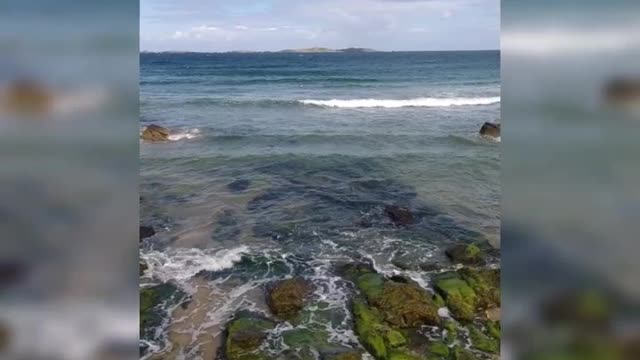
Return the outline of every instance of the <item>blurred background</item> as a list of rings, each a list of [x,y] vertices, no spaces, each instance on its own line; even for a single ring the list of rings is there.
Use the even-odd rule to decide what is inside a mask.
[[[138,303],[137,280],[138,159],[138,1],[25,1],[3,0],[0,6],[0,187],[0,359],[137,359]]]
[[[502,144],[503,202],[502,213],[503,359],[640,359],[639,305],[640,243],[637,239],[640,215],[640,72],[638,60],[640,49],[640,33],[638,26],[639,3],[635,1],[550,1],[502,0],[502,115],[504,136]]]

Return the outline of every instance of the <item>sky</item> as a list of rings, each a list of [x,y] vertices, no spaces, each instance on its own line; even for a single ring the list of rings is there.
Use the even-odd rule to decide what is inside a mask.
[[[500,48],[500,0],[225,0],[140,0],[140,49],[144,51],[191,51],[212,52],[235,51],[270,51],[314,47],[342,48],[359,47],[388,51],[431,50],[473,50],[496,49]]]

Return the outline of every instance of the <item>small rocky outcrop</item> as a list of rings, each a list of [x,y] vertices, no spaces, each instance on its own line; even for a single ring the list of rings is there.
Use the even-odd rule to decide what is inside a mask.
[[[457,264],[471,265],[475,265],[483,263],[483,253],[481,249],[477,245],[473,244],[455,244],[445,250],[445,253],[449,259],[453,262]]]
[[[387,205],[384,210],[384,212],[389,218],[396,226],[407,225],[414,224],[415,220],[413,213],[407,208],[402,207],[395,205]]]
[[[496,138],[501,136],[501,124],[497,123],[495,123],[485,122],[482,126],[479,132],[481,135]]]
[[[260,315],[249,312],[240,312],[235,315],[233,320],[226,326],[226,338],[224,346],[224,353],[227,360],[255,360],[266,359],[267,355],[259,349],[268,336],[267,332],[276,326],[275,322],[265,318]]]
[[[159,141],[165,141],[169,140],[170,131],[166,128],[154,124],[150,124],[144,129],[141,134],[141,138],[146,141],[150,141],[154,142]]]
[[[166,316],[166,310],[162,309],[160,305],[164,303],[175,304],[181,303],[187,300],[187,295],[170,282],[140,289],[140,337],[142,338],[148,335],[148,329],[152,328],[161,324],[163,316]]]
[[[273,314],[281,318],[288,319],[295,318],[303,308],[306,299],[313,289],[313,284],[307,280],[300,278],[296,278],[279,281],[273,284],[267,289],[267,302]]]
[[[152,226],[140,226],[139,229],[139,240],[142,241],[142,240],[155,235],[156,233]]]

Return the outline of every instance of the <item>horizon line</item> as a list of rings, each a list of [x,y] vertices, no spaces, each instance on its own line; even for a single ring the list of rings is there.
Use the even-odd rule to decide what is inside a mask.
[[[320,51],[315,52],[311,51],[295,51],[298,50],[305,50],[304,49],[292,49],[270,50],[237,50],[215,51],[184,50],[139,50],[139,53],[200,53],[204,54],[221,53],[304,53],[313,54],[324,53],[328,54],[333,53],[347,53],[349,52],[339,51],[338,50],[350,49],[348,48],[332,49],[330,50],[337,50],[333,52],[329,51],[324,52]],[[354,53],[378,53],[385,52],[383,53],[392,52],[464,52],[462,51],[470,52],[493,51],[499,51],[502,49],[498,48],[496,49],[458,49],[436,50],[380,50],[368,49],[370,50]]]

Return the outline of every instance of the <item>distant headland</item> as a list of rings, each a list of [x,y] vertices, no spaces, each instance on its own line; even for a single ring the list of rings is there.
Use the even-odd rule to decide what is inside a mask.
[[[220,52],[221,53],[361,53],[378,52],[382,52],[374,49],[364,48],[356,48],[354,47],[350,48],[336,49],[321,47],[311,47],[309,48],[291,49],[287,49],[276,51],[261,51],[243,50],[239,50]],[[142,50],[141,53],[195,53],[192,51],[161,51],[159,52]]]

